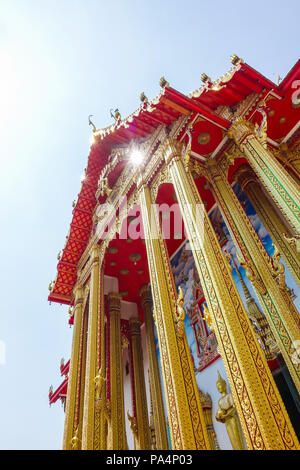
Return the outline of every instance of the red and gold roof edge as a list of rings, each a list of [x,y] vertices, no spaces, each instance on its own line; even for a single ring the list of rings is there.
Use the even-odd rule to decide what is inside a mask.
[[[294,80],[299,77],[300,69],[300,59],[278,86],[244,62],[240,62],[222,77],[214,82],[210,82],[199,89],[188,95],[184,95],[167,84],[153,101],[144,100],[136,111],[131,114],[124,120],[120,119],[112,125],[104,129],[95,131],[94,135],[95,141],[90,150],[84,179],[72,215],[72,219],[65,246],[62,251],[62,255],[57,266],[57,275],[47,300],[67,304],[72,303],[72,293],[77,277],[77,265],[86,248],[91,233],[93,213],[97,202],[95,195],[97,190],[99,175],[106,164],[112,149],[118,146],[126,146],[133,139],[141,139],[151,134],[161,123],[167,127],[175,121],[182,115],[192,115],[198,114],[225,130],[229,129],[231,122],[215,113],[216,109],[221,106],[233,106],[243,100],[252,93],[260,93],[274,91],[279,98],[283,96],[285,92]]]

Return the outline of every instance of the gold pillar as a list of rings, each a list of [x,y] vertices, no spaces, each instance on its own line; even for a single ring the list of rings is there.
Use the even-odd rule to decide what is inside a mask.
[[[138,318],[130,318],[129,323],[131,338],[131,343],[133,360],[134,380],[136,404],[137,433],[136,446],[136,450],[151,450],[150,431],[149,426],[147,402],[144,373],[143,356],[141,341],[141,333],[140,328],[141,320]]]
[[[220,210],[242,262],[242,266],[246,268],[246,272],[252,282],[276,341],[297,388],[300,394],[300,364],[295,364],[291,357],[294,352],[293,342],[300,339],[299,314],[295,306],[287,303],[287,299],[282,292],[275,278],[280,274],[281,270],[274,271],[274,264],[265,249],[260,239],[228,181],[223,168],[216,161],[211,161],[207,166],[207,176],[211,184],[217,204]]]
[[[75,435],[77,429],[76,416],[76,408],[78,391],[80,370],[80,347],[83,330],[83,291],[82,286],[77,286],[75,291],[74,314],[74,327],[70,363],[68,384],[66,404],[63,444],[63,450],[72,450],[72,440]]]
[[[82,445],[82,450],[91,450],[103,448],[103,433],[105,434],[104,418],[102,413],[99,401],[100,395],[102,396],[103,390],[99,395],[99,378],[98,380],[100,365],[100,352],[103,361],[104,352],[103,348],[104,340],[104,292],[103,255],[102,248],[97,245],[93,247],[91,255],[92,259],[92,263],[90,285],[89,312],[88,327],[86,372],[84,401],[83,422]],[[105,381],[105,371],[102,370],[103,376],[103,381]],[[103,385],[102,389],[106,389]]]
[[[289,238],[292,237],[288,227],[283,222],[265,195],[263,190],[257,179],[256,175],[250,167],[246,165],[242,165],[236,172],[234,176],[235,180],[238,181],[242,189],[247,196],[253,206],[259,217],[281,254],[288,267],[299,286],[300,286],[300,259],[295,247],[288,242],[284,236],[285,233]]]
[[[120,307],[121,309],[121,296],[116,293],[111,293],[108,295],[109,307],[109,313],[110,319],[109,321],[110,329],[110,394],[109,412],[108,431],[110,437],[108,445],[108,450],[126,450],[127,446],[126,441],[124,403],[123,380],[122,355],[121,334]]]
[[[253,325],[255,333],[260,340],[267,361],[275,360],[276,355],[279,351],[276,341],[265,316],[260,310],[255,300],[251,295],[249,290],[245,283],[243,278],[235,261],[233,256],[231,254],[231,258],[237,274],[241,283],[243,291],[245,296],[248,313]]]
[[[180,206],[191,248],[193,252],[195,263],[213,324],[213,328],[217,338],[220,351],[227,373],[234,399],[247,443],[249,449],[300,449],[298,441],[260,346],[254,332],[244,306],[232,277],[229,265],[222,252],[218,241],[206,211],[200,217],[197,209],[200,205],[203,209],[203,204],[191,174],[185,168],[181,158],[182,144],[176,141],[169,141],[165,146],[165,157],[174,186],[178,202]]]
[[[184,328],[184,313],[178,302],[173,278],[166,247],[161,235],[159,224],[158,214],[152,204],[150,189],[141,182],[139,187],[141,209],[146,245],[154,307],[155,319],[157,328],[163,376],[173,450],[210,449],[202,408]]]
[[[152,400],[153,413],[153,417],[157,450],[166,450],[169,448],[165,420],[163,400],[161,388],[160,376],[155,341],[153,320],[152,314],[150,287],[146,285],[141,288],[140,293],[144,317],[147,349],[149,364],[149,372],[150,388]]]
[[[240,119],[233,123],[229,132],[229,136],[234,139],[238,146],[245,155],[249,163],[270,195],[296,234],[300,234],[300,198],[299,187],[297,184],[278,161],[259,141],[253,132],[253,126],[247,121]]]

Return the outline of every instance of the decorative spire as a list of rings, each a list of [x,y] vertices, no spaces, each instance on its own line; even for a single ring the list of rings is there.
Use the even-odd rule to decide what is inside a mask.
[[[118,109],[119,108],[116,108],[113,113],[113,109],[110,109],[110,116],[117,122],[121,120],[121,115]]]
[[[233,54],[230,59],[231,63],[235,66],[241,63],[244,63],[244,60],[240,58],[235,54]]]
[[[162,76],[160,80],[159,85],[163,88],[171,86],[169,84],[169,81],[168,83],[164,76]]]
[[[148,99],[144,92],[142,92],[140,96],[140,101],[143,103],[148,103]]]
[[[93,115],[89,115],[88,120],[89,125],[92,126],[93,130],[93,134],[94,133],[97,131],[96,127],[93,122],[92,122],[90,118],[94,116]]]
[[[200,76],[202,82],[206,84],[206,83],[211,82],[213,81],[211,79],[207,74],[203,73],[202,72],[201,78]]]
[[[243,289],[246,299],[246,301],[251,300],[253,300],[249,290],[246,285],[242,276],[236,263],[233,255],[231,253],[230,255],[231,259],[235,268]]]
[[[232,254],[231,253],[231,258],[236,271],[241,283],[245,296],[246,300],[247,308],[251,322],[256,333],[260,340],[266,359],[270,360],[274,359],[274,352],[276,351],[277,347],[274,337],[270,329],[270,327],[264,315],[259,308],[257,304],[251,295],[249,290],[246,285],[242,276],[239,270]]]

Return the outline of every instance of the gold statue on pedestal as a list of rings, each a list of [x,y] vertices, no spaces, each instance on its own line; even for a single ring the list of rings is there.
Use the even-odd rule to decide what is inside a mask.
[[[218,403],[218,409],[217,413],[215,417],[217,421],[225,423],[227,432],[232,446],[234,450],[244,450],[244,446],[241,434],[240,425],[238,419],[237,412],[233,400],[232,394],[227,392],[227,384],[218,371],[218,380],[216,383],[218,391],[220,392],[222,396]]]

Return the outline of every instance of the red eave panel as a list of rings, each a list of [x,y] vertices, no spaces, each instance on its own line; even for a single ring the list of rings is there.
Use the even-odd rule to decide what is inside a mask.
[[[49,397],[49,401],[50,405],[54,403],[59,399],[61,395],[66,395],[67,393],[68,378],[66,378],[53,394],[50,396]]]

